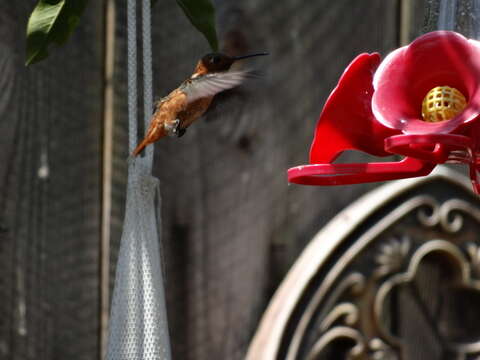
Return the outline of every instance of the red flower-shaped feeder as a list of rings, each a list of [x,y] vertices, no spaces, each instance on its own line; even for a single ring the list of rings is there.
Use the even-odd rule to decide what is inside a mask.
[[[480,42],[469,40],[457,33],[446,31],[435,31],[419,37],[409,45],[395,50],[380,63],[380,54],[360,54],[347,68],[329,97],[319,118],[310,152],[310,164],[288,169],[289,182],[311,185],[336,185],[380,181],[428,175],[438,163],[452,162],[469,164],[472,183],[476,192],[480,193],[480,143]],[[376,156],[386,156],[394,154],[405,156],[403,160],[396,162],[387,162],[336,164],[332,162],[345,150],[357,150]]]

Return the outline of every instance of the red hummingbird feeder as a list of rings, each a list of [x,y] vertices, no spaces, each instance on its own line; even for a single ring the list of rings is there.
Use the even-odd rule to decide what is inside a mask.
[[[310,185],[339,185],[382,181],[428,175],[438,163],[464,163],[470,166],[470,175],[475,192],[480,194],[480,42],[466,38],[457,33],[448,31],[435,31],[419,37],[409,45],[393,51],[381,63],[379,54],[361,54],[346,68],[337,85],[328,98],[318,121],[310,151],[310,164],[295,167],[288,170],[288,180],[294,183]],[[356,150],[380,157],[395,154],[405,156],[401,161],[341,164],[332,163],[345,150]]]

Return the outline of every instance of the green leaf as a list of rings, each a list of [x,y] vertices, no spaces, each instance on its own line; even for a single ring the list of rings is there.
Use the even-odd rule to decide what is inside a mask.
[[[68,39],[78,24],[81,16],[87,4],[87,0],[39,0],[29,19],[27,27],[26,65],[32,64],[44,59],[48,56],[48,48],[52,42],[60,45],[64,44]]]
[[[217,51],[218,49],[218,43],[215,22],[215,9],[210,0],[176,0],[178,4],[182,9],[190,21],[206,38],[211,46],[212,50]]]

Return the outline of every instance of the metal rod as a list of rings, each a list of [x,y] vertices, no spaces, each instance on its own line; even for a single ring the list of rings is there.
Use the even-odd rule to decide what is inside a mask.
[[[412,0],[401,0],[400,21],[400,45],[402,46],[407,45],[410,41],[412,22]]]
[[[107,0],[105,4],[105,28],[104,79],[104,115],[103,146],[102,195],[101,233],[100,246],[100,279],[99,283],[100,289],[100,324],[99,349],[100,360],[104,358],[106,353],[108,338],[108,332],[110,285],[110,242],[111,230],[112,184],[113,140],[114,118],[114,91],[113,84],[115,52],[115,0]]]

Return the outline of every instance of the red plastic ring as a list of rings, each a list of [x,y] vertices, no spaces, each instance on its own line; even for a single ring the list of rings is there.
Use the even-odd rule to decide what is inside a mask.
[[[450,134],[425,134],[415,135],[405,134],[403,135],[396,135],[386,138],[384,142],[385,150],[392,153],[415,158],[430,162],[439,163],[443,163],[447,161],[451,155],[453,151],[462,151],[466,152],[466,157],[455,157],[456,160],[469,163],[472,156],[472,142],[470,138],[462,135]]]
[[[313,164],[294,167],[288,170],[288,181],[294,183],[306,185],[344,185],[360,183],[375,182],[428,175],[436,165],[432,163],[427,163],[417,159],[408,157],[398,162],[357,163],[349,164]]]

